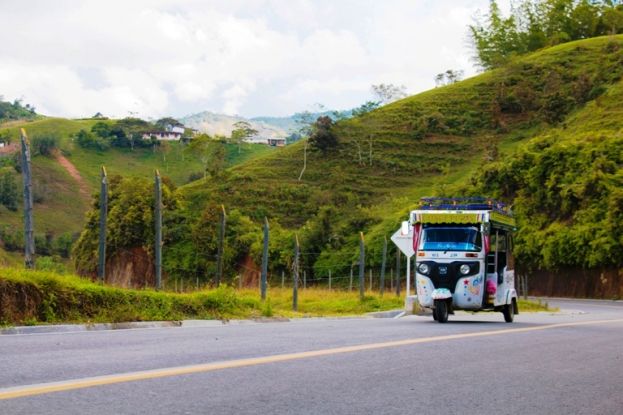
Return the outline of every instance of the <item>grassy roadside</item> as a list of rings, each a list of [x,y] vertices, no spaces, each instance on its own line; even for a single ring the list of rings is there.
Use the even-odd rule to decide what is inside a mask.
[[[87,323],[197,319],[243,319],[265,317],[293,317],[352,316],[372,312],[403,308],[403,299],[389,293],[382,297],[377,292],[366,295],[363,301],[359,300],[358,293],[315,288],[299,289],[298,312],[292,311],[292,289],[270,288],[267,301],[261,301],[257,290],[246,289],[237,291],[230,287],[186,293],[159,292],[152,290],[132,290],[100,285],[78,277],[39,271],[27,271],[15,268],[0,267],[0,325],[25,325],[67,323]],[[520,300],[520,311],[547,311],[546,305]]]
[[[298,317],[358,315],[362,313],[401,308],[402,300],[393,296],[368,295],[361,303],[356,294],[318,289],[299,290],[299,312],[291,311],[292,291],[285,289],[270,289],[268,301],[262,302],[256,290],[243,290],[239,292],[230,287],[186,293],[159,292],[151,290],[132,290],[100,285],[78,277],[39,271],[27,271],[3,266],[0,270],[0,325],[26,325],[64,323],[85,323],[197,319],[219,319],[273,317]]]

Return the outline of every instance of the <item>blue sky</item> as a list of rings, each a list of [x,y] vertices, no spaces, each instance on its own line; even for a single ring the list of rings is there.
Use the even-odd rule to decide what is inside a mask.
[[[157,0],[107,1],[42,1],[2,0],[0,4],[0,20],[4,41],[0,53],[0,95],[7,99],[21,98],[44,114],[69,117],[91,116],[98,111],[113,117],[136,115],[146,118],[156,118],[167,115],[181,116],[206,110],[250,117],[264,115],[279,116],[314,108],[317,103],[333,109],[352,108],[372,98],[370,85],[381,83],[404,84],[410,94],[434,87],[434,75],[448,69],[463,70],[467,77],[477,72],[471,60],[467,28],[476,14],[487,10],[489,0],[345,0],[335,1],[315,0],[179,1]]]

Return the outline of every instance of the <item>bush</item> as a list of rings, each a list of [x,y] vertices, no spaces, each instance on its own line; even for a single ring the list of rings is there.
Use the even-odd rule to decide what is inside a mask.
[[[19,251],[24,249],[23,233],[19,230],[3,225],[5,226],[0,227],[0,241],[2,241],[4,248],[8,251]]]
[[[75,139],[79,146],[85,148],[89,148],[104,151],[108,149],[109,145],[104,139],[97,137],[91,133],[83,129],[82,129],[75,135]]]
[[[0,176],[0,204],[4,205],[8,209],[12,211],[17,211],[18,205],[19,193],[18,195],[17,184],[14,175],[9,171],[4,171]]]
[[[58,256],[40,256],[36,258],[35,264],[35,268],[40,271],[44,271],[53,272],[59,274],[67,274],[67,269],[65,265]]]
[[[34,155],[38,155],[47,156],[51,155],[52,151],[58,147],[58,143],[59,141],[58,136],[50,134],[48,135],[34,136],[31,141],[31,147]]]

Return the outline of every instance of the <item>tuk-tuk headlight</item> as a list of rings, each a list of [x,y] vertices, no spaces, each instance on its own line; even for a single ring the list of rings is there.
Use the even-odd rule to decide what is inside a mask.
[[[430,268],[428,264],[424,263],[421,263],[418,265],[418,269],[420,273],[425,274],[427,275],[430,271]]]
[[[469,274],[471,269],[469,265],[465,264],[464,264],[460,266],[460,273],[464,275],[465,275]]]

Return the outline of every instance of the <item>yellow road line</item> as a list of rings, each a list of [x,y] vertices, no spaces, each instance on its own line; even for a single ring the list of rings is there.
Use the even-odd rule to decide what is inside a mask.
[[[159,378],[209,372],[213,371],[303,359],[340,354],[436,342],[451,340],[538,331],[559,328],[612,323],[623,323],[623,319],[613,319],[553,324],[540,326],[466,333],[366,344],[310,351],[227,361],[151,370],[112,375],[70,380],[66,381],[31,385],[0,389],[0,400],[3,400],[92,387]]]

